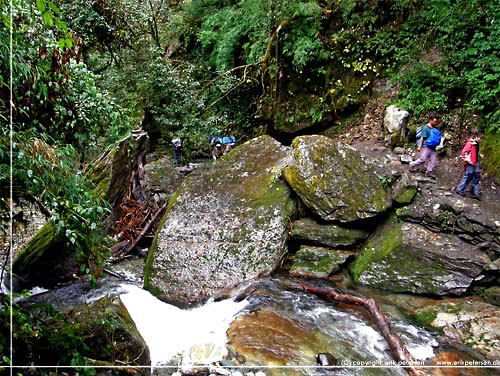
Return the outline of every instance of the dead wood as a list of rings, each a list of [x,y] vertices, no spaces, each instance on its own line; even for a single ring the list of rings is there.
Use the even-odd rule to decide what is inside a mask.
[[[349,304],[361,306],[367,310],[375,322],[378,328],[388,343],[395,356],[398,363],[403,366],[410,376],[425,376],[426,374],[421,368],[417,367],[418,363],[416,359],[411,355],[400,338],[392,329],[384,314],[377,304],[373,299],[368,299],[348,294],[342,293],[332,288],[319,288],[301,283],[300,286],[307,291],[319,296],[326,297],[334,301]]]
[[[114,233],[118,238],[121,241],[111,247],[112,255],[115,257],[114,262],[124,259],[151,228],[159,215],[166,207],[165,203],[160,209],[156,202],[148,202],[144,188],[144,172],[143,157],[141,153],[137,157],[135,165],[135,170],[131,173],[128,185],[127,193],[120,204],[120,217],[116,222]]]
[[[120,253],[125,255],[129,253],[142,238],[156,220],[159,215],[159,214],[163,212],[167,205],[167,203],[164,203],[162,207],[158,210],[156,212],[151,219],[135,239],[128,244]]]

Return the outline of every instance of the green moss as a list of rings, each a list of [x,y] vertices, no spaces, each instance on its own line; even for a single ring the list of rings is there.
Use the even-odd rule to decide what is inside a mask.
[[[481,152],[484,156],[481,163],[481,167],[485,169],[490,177],[498,184],[500,184],[500,132],[492,133],[494,132],[487,132],[481,146]]]
[[[481,295],[485,300],[491,304],[498,306],[500,306],[500,287],[496,286],[488,288],[482,290]]]
[[[303,247],[296,253],[296,260],[293,264],[290,271],[293,275],[294,271],[302,269],[317,275],[329,275],[335,264],[341,262],[346,259],[332,251],[328,252],[321,248],[309,247]]]
[[[429,328],[433,328],[433,325],[432,325],[438,314],[437,310],[429,309],[421,309],[414,313],[413,316],[417,323],[425,327]]]
[[[394,198],[395,201],[400,204],[408,204],[412,201],[415,196],[417,192],[417,188],[415,187],[409,187],[405,189],[398,195],[398,196]],[[399,213],[399,209],[395,212]]]
[[[92,193],[97,195],[103,198],[108,190],[111,176],[108,174],[101,179],[96,186],[92,191]]]
[[[157,288],[153,286],[151,281],[152,277],[153,269],[152,265],[153,263],[154,257],[157,251],[157,246],[158,238],[159,234],[165,223],[169,213],[176,200],[180,196],[181,192],[181,188],[179,188],[172,196],[167,206],[164,216],[159,224],[158,229],[156,233],[147,255],[145,262],[144,269],[144,288],[156,296],[161,296],[161,291]]]
[[[382,229],[377,232],[367,243],[360,255],[357,256],[355,260],[351,265],[349,269],[353,277],[354,282],[358,283],[361,275],[368,267],[371,263],[380,261],[396,249],[402,244],[403,235],[400,226],[394,221],[390,221],[388,224],[384,225]],[[381,231],[383,231],[383,236],[379,236]]]
[[[44,253],[52,245],[63,240],[64,238],[62,233],[56,231],[52,222],[48,221],[28,242],[23,248],[19,255],[16,258],[13,264],[13,272],[16,274],[23,274],[28,272],[29,270]]]
[[[285,202],[290,196],[290,188],[282,180],[278,180],[269,187],[258,197],[251,202],[250,206],[255,208],[260,206],[267,207],[271,207],[277,203]],[[287,211],[286,215],[290,216],[295,213],[295,203],[293,200],[287,207]]]
[[[399,146],[400,147],[404,146],[405,142],[405,138],[403,136],[402,130],[399,130],[392,133],[391,138],[391,146],[395,147]]]

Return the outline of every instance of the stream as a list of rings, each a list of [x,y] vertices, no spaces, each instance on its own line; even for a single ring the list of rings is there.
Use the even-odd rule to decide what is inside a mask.
[[[232,298],[216,301],[210,301],[200,307],[184,310],[176,306],[162,302],[136,285],[122,285],[121,299],[150,349],[152,364],[157,374],[171,374],[178,368],[185,374],[205,369],[212,364],[239,365],[262,370],[268,375],[384,375],[407,375],[406,371],[398,366],[391,355],[388,345],[367,313],[360,308],[344,305],[337,305],[306,292],[290,288],[289,278],[278,276],[257,281],[253,281],[235,291]],[[471,360],[480,359],[475,352],[460,345],[448,343],[435,334],[413,325],[399,313],[399,308],[385,302],[381,304],[394,331],[398,333],[412,355],[424,366],[433,366],[433,359],[444,354],[454,359]],[[428,374],[477,375],[495,375],[497,371],[485,368],[461,369],[453,368],[454,373],[436,373],[436,368],[428,368]],[[319,367],[318,359],[329,359],[329,365],[336,364],[334,368]]]
[[[360,307],[328,301],[313,294],[293,287],[296,282],[285,271],[263,279],[249,281],[220,300],[210,300],[202,306],[186,309],[161,301],[142,288],[143,259],[136,259],[116,267],[122,278],[108,277],[100,279],[97,287],[92,288],[86,283],[75,283],[55,290],[33,289],[29,302],[50,302],[58,311],[65,311],[80,304],[88,304],[106,296],[119,296],[149,348],[151,360],[151,371],[153,375],[203,374],[232,374],[261,371],[267,376],[302,375],[306,376],[339,375],[407,375],[406,371],[398,366],[385,339],[381,334],[369,314]],[[389,294],[382,291],[351,285],[343,278],[334,281],[318,279],[307,282],[320,287],[339,287],[347,293],[375,299],[395,331],[412,355],[429,375],[474,375],[483,376],[498,375],[498,369],[482,367],[469,368],[435,367],[446,362],[480,362],[485,359],[470,347],[453,342],[448,338],[414,325],[406,316],[406,312],[417,300],[427,298],[402,294]]]

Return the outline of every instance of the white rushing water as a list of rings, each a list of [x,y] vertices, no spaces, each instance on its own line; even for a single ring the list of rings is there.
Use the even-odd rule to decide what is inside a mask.
[[[136,286],[126,284],[127,293],[119,296],[126,307],[141,335],[149,347],[152,366],[166,363],[179,353],[183,353],[183,359],[191,357],[200,345],[212,350],[203,354],[203,363],[208,364],[222,359],[225,354],[227,341],[226,332],[237,313],[243,309],[249,303],[245,300],[238,302],[229,299],[216,302],[210,302],[201,307],[185,310],[170,304],[161,301],[146,291]]]

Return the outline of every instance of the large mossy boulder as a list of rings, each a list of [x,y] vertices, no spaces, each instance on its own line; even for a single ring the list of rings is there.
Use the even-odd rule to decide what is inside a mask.
[[[362,154],[346,144],[337,143],[324,136],[302,136],[296,138],[292,144],[294,160],[292,164],[285,169],[285,179],[308,207],[316,214],[324,220],[330,221],[349,222],[376,216],[391,207],[392,201],[389,193],[384,189],[381,180],[372,167],[365,159]]]
[[[395,292],[407,292],[442,296],[451,294],[458,295],[464,294],[474,281],[483,279],[491,270],[496,268],[489,256],[478,247],[465,242],[455,235],[433,232],[420,225],[398,221],[392,219],[383,225],[368,239],[362,251],[350,266],[350,270],[356,283]]]
[[[78,263],[76,259],[76,251],[68,247],[65,243],[65,238],[62,232],[57,230],[51,221],[47,221],[43,227],[27,242],[13,261],[12,270],[14,286],[14,291],[19,291],[37,286],[48,288],[52,288],[59,282],[71,277],[73,273],[78,272]]]
[[[237,147],[213,164],[212,168],[187,177],[170,201],[164,217],[148,254],[145,267],[144,286],[160,298],[185,303],[205,300],[245,281],[269,274],[279,265],[287,250],[288,227],[296,206],[288,186],[280,177],[284,168],[290,161],[290,150],[268,136],[262,136]]]
[[[500,359],[500,312],[497,306],[486,303],[478,297],[472,296],[461,299],[446,299],[416,310],[411,314],[415,319],[427,328],[437,330],[459,342],[466,344],[476,349],[489,359],[494,360]]]
[[[291,238],[310,243],[334,248],[341,247],[349,247],[354,245],[365,239],[369,236],[369,232],[363,229],[351,228],[330,223],[321,222],[312,218],[305,217],[292,223],[291,234],[290,232]]]

